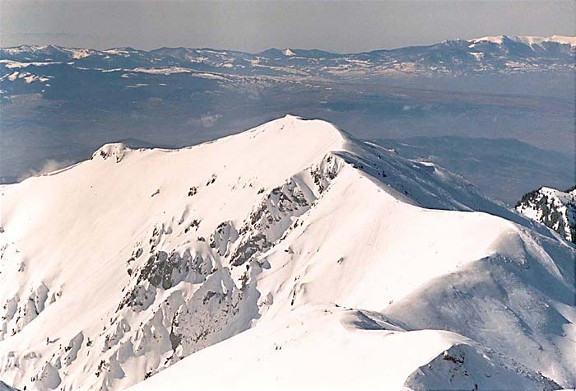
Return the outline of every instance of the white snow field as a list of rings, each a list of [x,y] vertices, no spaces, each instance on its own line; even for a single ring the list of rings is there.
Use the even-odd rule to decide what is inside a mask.
[[[212,142],[180,150],[131,150],[120,144],[105,145],[89,161],[17,184],[1,186],[0,273],[0,380],[19,389],[52,390],[163,390],[214,389],[356,389],[414,390],[435,389],[550,390],[576,386],[576,318],[574,278],[575,247],[540,225],[482,196],[473,186],[431,163],[410,161],[380,147],[353,139],[327,122],[287,116],[248,131]]]

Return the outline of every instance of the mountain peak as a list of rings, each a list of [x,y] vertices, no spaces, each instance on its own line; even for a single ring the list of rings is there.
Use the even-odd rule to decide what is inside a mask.
[[[269,138],[271,143],[278,143],[280,147],[281,142],[288,142],[295,138],[299,145],[310,144],[326,145],[325,153],[342,149],[349,137],[332,124],[324,120],[304,119],[296,115],[288,114],[283,117],[264,124],[247,132],[260,135],[266,135],[265,139]]]
[[[501,45],[508,41],[521,43],[531,47],[534,46],[542,46],[543,43],[555,43],[567,45],[574,47],[576,46],[576,37],[555,35],[549,37],[533,36],[517,36],[500,35],[496,36],[487,36],[469,40],[472,43],[479,43],[486,42]]]
[[[104,145],[94,152],[91,159],[101,159],[105,160],[111,157],[115,158],[116,162],[120,162],[123,158],[125,154],[129,149],[125,144],[121,143],[110,143]]]
[[[573,385],[574,370],[569,364],[574,340],[556,330],[568,330],[565,305],[573,295],[573,248],[560,243],[548,230],[545,249],[526,219],[503,210],[525,226],[497,217],[499,207],[438,166],[410,161],[370,143],[353,140],[328,122],[289,115],[247,131],[193,147],[174,150],[129,150],[124,143],[107,144],[96,151],[92,160],[35,180],[1,187],[0,271],[0,317],[0,364],[3,379],[22,389],[124,389],[176,363],[164,373],[150,377],[149,389],[180,389],[172,381],[201,388],[251,388],[254,378],[245,374],[262,363],[272,363],[257,375],[263,388],[309,388],[313,386],[400,389],[407,380],[413,389],[468,388],[495,389],[501,383],[516,389],[553,389]],[[222,369],[223,376],[202,378],[214,366]],[[417,375],[424,371],[430,374],[433,384]],[[523,292],[522,300],[510,300],[514,292]],[[458,384],[447,379],[459,370]],[[171,369],[184,371],[171,377]]]

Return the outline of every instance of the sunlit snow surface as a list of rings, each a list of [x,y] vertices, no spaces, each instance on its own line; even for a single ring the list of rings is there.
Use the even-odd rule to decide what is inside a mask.
[[[109,144],[96,151],[91,159],[64,170],[1,187],[0,283],[0,378],[17,388],[79,390],[122,389],[144,380],[135,390],[182,389],[336,389],[550,389],[576,386],[574,282],[574,247],[535,223],[483,197],[470,184],[435,165],[412,162],[378,146],[356,141],[326,122],[288,116],[240,134],[181,150],[131,150],[120,144]]]

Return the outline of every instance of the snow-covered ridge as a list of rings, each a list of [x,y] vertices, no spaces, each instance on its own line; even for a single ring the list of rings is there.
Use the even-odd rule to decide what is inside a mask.
[[[5,64],[6,68],[12,69],[17,68],[25,68],[29,66],[43,66],[57,64],[59,63],[51,62],[20,62],[8,60],[0,60],[0,64]]]
[[[475,43],[484,42],[489,42],[501,45],[507,40],[522,43],[529,46],[542,46],[543,43],[556,43],[565,45],[569,45],[572,47],[576,47],[576,37],[555,35],[549,37],[529,36],[512,36],[500,35],[498,36],[488,36],[469,40],[469,42]]]
[[[325,121],[287,116],[241,133],[197,146],[175,150],[131,150],[120,143],[103,145],[90,159],[66,170],[1,187],[0,244],[0,372],[4,381],[21,389],[120,390],[146,379],[139,389],[234,388],[438,388],[497,388],[504,385],[520,389],[572,387],[576,382],[572,344],[575,334],[573,249],[548,231],[480,195],[470,184],[433,164],[410,161],[376,145],[359,142]]]

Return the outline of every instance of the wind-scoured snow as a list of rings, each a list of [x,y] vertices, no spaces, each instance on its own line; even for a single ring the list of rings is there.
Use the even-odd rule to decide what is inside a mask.
[[[104,145],[86,162],[16,184],[1,186],[0,297],[3,318],[0,333],[0,373],[3,380],[21,389],[121,389],[137,384],[135,390],[180,389],[292,389],[296,388],[383,389],[552,389],[576,385],[574,282],[574,247],[553,235],[549,230],[489,200],[462,179],[433,164],[409,161],[377,145],[356,141],[327,122],[287,116],[248,131],[194,147],[177,150],[131,150],[121,143]]]

